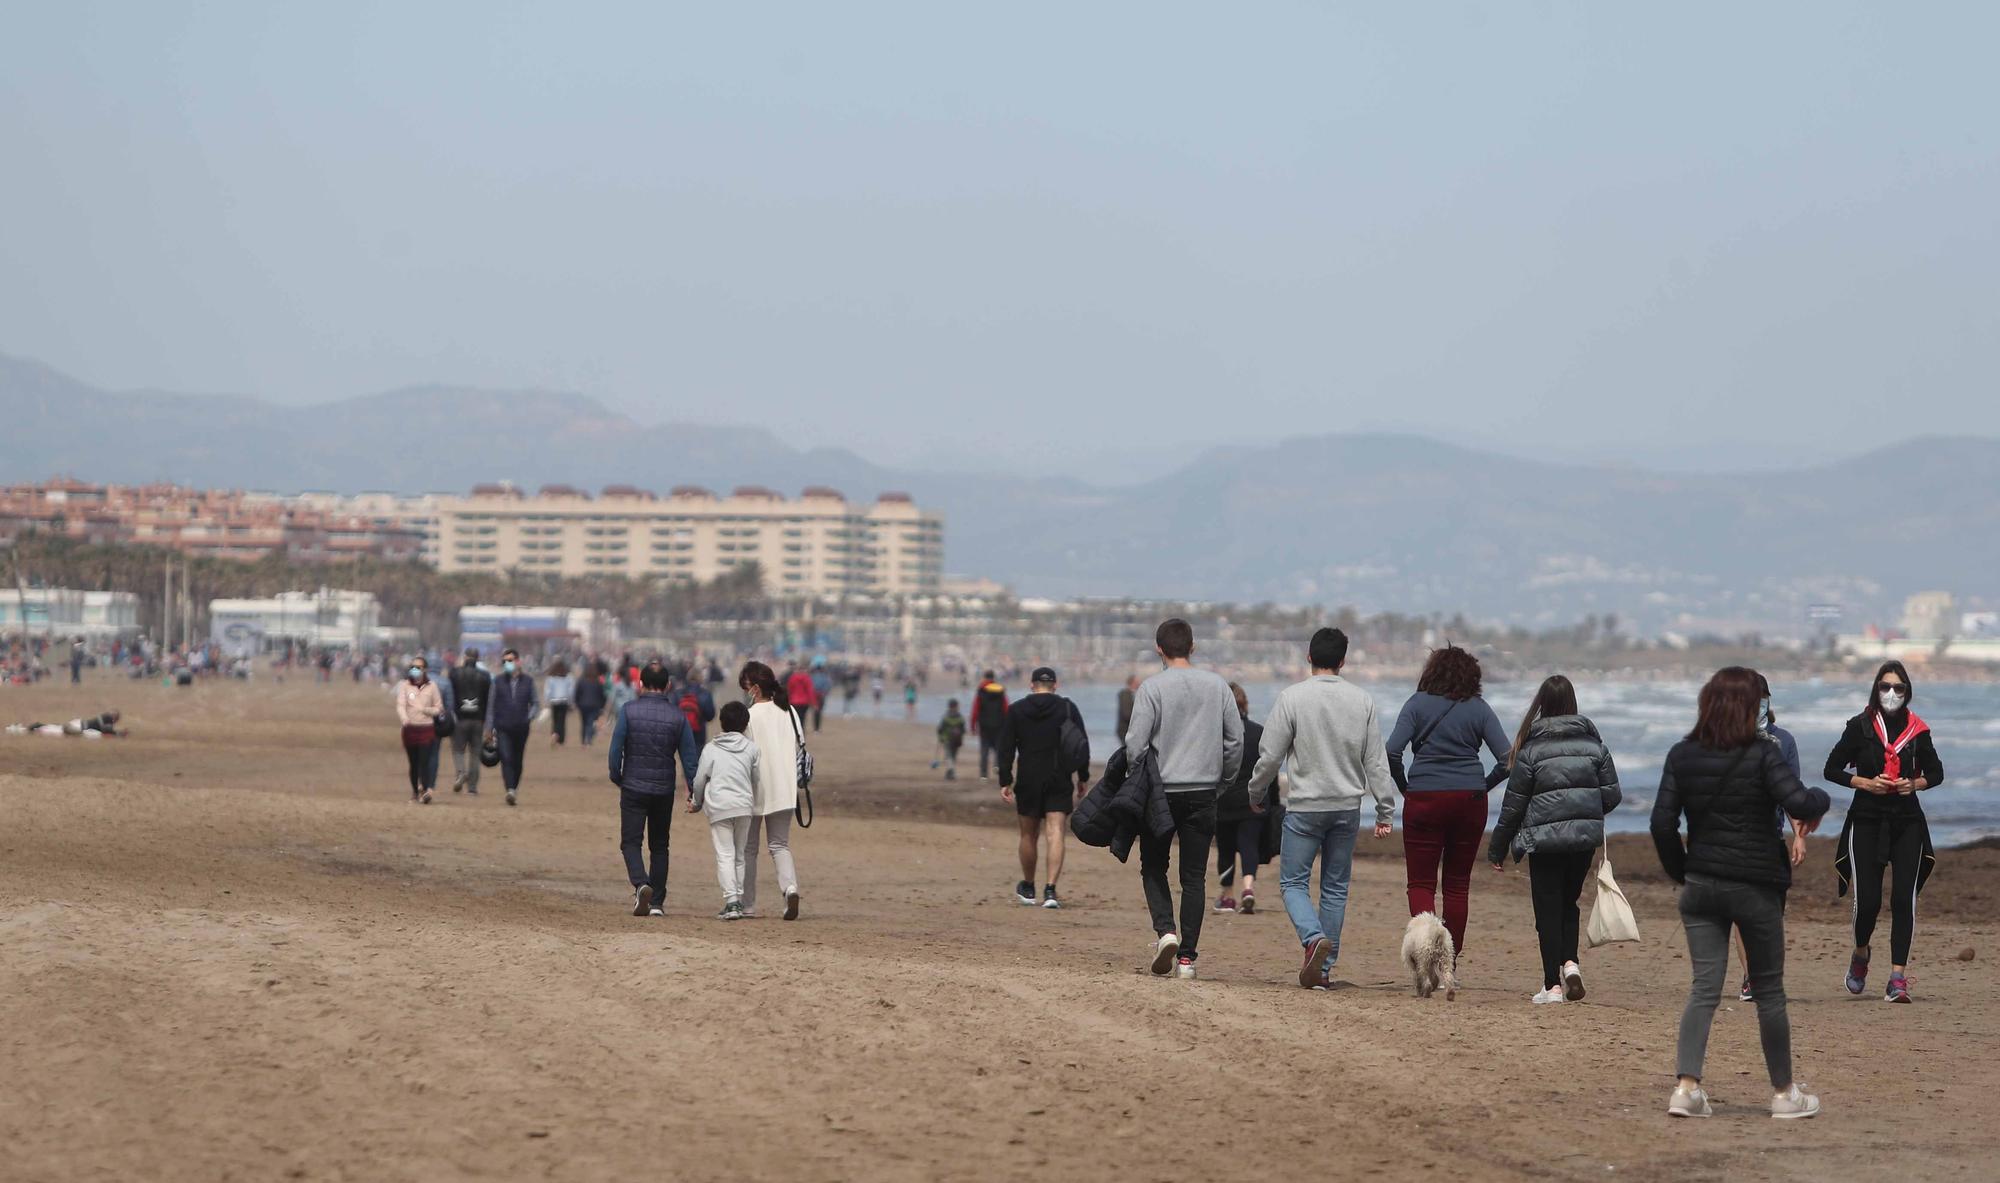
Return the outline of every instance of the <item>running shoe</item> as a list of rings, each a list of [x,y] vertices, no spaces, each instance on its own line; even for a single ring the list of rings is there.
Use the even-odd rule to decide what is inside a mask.
[[[1691,1089],[1677,1086],[1670,1099],[1668,1110],[1669,1116],[1685,1118],[1708,1118],[1714,1116],[1706,1091],[1697,1085]]]
[[[652,890],[649,884],[642,884],[634,889],[634,902],[632,914],[637,917],[645,917],[650,908],[652,901]]]
[[[432,789],[426,788],[421,793],[419,799],[421,803],[427,805],[432,803]]]
[[[786,894],[786,905],[783,914],[783,919],[787,921],[796,921],[799,915],[801,902],[801,898],[798,892],[794,891]]]
[[[1153,947],[1153,956],[1150,967],[1152,973],[1158,976],[1165,976],[1172,972],[1179,949],[1179,937],[1173,933],[1159,935]]]
[[[1178,958],[1175,968],[1175,978],[1182,980],[1194,980],[1197,976],[1195,962],[1191,957],[1183,956]]]
[[[511,789],[506,791],[505,798],[506,804],[511,807],[517,805],[517,791]]]
[[[1579,965],[1575,961],[1564,963],[1562,970],[1562,991],[1565,1001],[1573,1002],[1582,1000],[1585,996],[1584,984]]]
[[[1892,973],[1887,983],[1884,1000],[1893,1003],[1902,1003],[1907,1004],[1912,1002],[1907,977],[1901,973]]]
[[[659,907],[656,906],[649,909],[648,917],[664,917],[664,911]]]
[[[1253,891],[1246,889],[1241,896],[1238,911],[1244,915],[1255,914],[1255,896]]]
[[[1218,913],[1236,913],[1238,909],[1237,901],[1225,893],[1217,901],[1213,910]]]
[[[746,914],[744,909],[739,901],[729,901],[725,905],[721,915],[721,919],[731,921],[744,919]]]
[[[1029,880],[1018,881],[1014,893],[1018,902],[1025,906],[1035,906],[1037,901],[1033,885]]]
[[[1742,982],[1739,991],[1739,1001],[1746,1002],[1754,1002],[1754,996],[1753,987],[1750,979],[1747,976]]]
[[[1053,884],[1045,885],[1041,906],[1045,909],[1058,909],[1062,907]]]
[[[459,775],[454,778],[452,790],[455,794],[462,793],[466,786],[466,779],[464,775]]]
[[[1795,1082],[1785,1093],[1774,1096],[1771,1106],[1771,1116],[1775,1119],[1807,1119],[1815,1116],[1821,1111],[1818,1097],[1804,1092]]]
[[[1298,980],[1301,986],[1310,989],[1325,989],[1333,955],[1333,946],[1330,940],[1322,936],[1314,939],[1306,945]]]
[[[1566,1002],[1562,986],[1550,986],[1533,996],[1531,1001],[1536,1005],[1560,1004]]]
[[[1845,986],[1850,994],[1859,995],[1865,991],[1870,958],[1866,955],[1857,953],[1852,956],[1845,980]]]

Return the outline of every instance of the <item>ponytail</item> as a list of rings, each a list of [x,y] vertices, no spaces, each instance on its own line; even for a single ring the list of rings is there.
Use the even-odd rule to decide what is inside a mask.
[[[791,708],[787,692],[770,667],[762,662],[752,661],[745,664],[739,676],[739,684],[756,688],[762,697],[789,712]]]

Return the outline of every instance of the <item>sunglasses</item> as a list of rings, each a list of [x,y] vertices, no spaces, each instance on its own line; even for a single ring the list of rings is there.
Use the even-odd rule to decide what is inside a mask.
[[[1896,691],[1907,691],[1907,686],[1903,683],[1884,680],[1877,683],[1876,688],[1877,692]]]

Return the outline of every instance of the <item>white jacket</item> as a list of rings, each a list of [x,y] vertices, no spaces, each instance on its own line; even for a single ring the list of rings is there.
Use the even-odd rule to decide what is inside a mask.
[[[703,747],[691,792],[696,804],[711,822],[750,816],[755,809],[760,760],[758,747],[742,733],[722,732]]]
[[[759,752],[755,813],[764,816],[792,811],[797,803],[796,768],[797,734],[794,729],[796,718],[792,712],[767,701],[751,705],[747,734]]]

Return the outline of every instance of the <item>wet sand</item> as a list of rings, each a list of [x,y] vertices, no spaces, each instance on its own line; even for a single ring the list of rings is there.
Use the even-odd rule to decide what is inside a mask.
[[[1789,985],[1799,1072],[1827,1106],[1816,1122],[1771,1123],[1752,1007],[1724,1000],[1709,1053],[1716,1120],[1674,1123],[1663,1115],[1688,967],[1670,891],[1643,842],[1613,847],[1647,940],[1585,955],[1588,1001],[1534,1009],[1539,972],[1524,873],[1479,870],[1460,1000],[1414,999],[1396,957],[1406,911],[1398,840],[1362,841],[1336,991],[1296,987],[1296,945],[1269,876],[1259,916],[1209,916],[1197,983],[1152,979],[1142,968],[1150,933],[1135,870],[1072,842],[1062,912],[1015,905],[1012,812],[973,776],[948,789],[930,771],[926,728],[831,718],[817,739],[819,822],[794,838],[804,884],[804,919],[722,924],[705,825],[679,818],[666,920],[631,918],[602,749],[531,747],[521,809],[504,807],[495,769],[477,801],[443,792],[430,808],[409,806],[387,691],[266,681],[176,690],[109,680],[0,691],[4,721],[65,718],[119,705],[137,734],[122,741],[0,736],[0,1179],[1195,1179],[1443,1173],[1477,1179],[1993,1178],[1992,1098],[2000,1089],[2000,994],[1990,977],[2000,850],[1946,852],[1920,910],[1913,1007],[1844,994],[1846,902],[1832,900],[1829,843],[1819,842],[1792,898]]]

